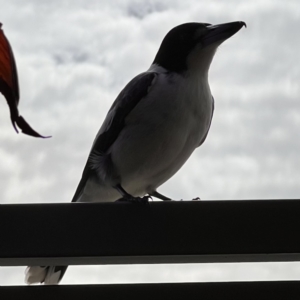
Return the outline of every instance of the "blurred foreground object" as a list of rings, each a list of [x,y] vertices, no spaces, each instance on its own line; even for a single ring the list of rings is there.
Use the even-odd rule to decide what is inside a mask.
[[[6,99],[10,110],[10,115],[12,124],[18,134],[17,126],[25,134],[35,137],[47,138],[51,136],[43,136],[38,133],[30,127],[23,117],[19,115],[18,107],[20,95],[19,92],[18,77],[16,65],[12,49],[2,29],[2,23],[0,23],[0,91]]]

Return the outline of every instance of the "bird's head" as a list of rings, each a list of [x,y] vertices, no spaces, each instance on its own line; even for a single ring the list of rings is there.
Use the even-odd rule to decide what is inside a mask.
[[[226,23],[225,24],[213,25],[206,23],[186,23],[173,28],[167,34],[163,40],[153,63],[165,68],[169,71],[180,73],[183,73],[190,70],[195,70],[207,73],[211,62],[218,46],[237,32],[246,24],[240,20],[236,22]]]

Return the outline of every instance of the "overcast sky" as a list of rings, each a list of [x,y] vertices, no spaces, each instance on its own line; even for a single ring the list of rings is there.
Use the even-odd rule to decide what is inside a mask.
[[[14,51],[18,69],[21,95],[19,111],[35,130],[44,135],[53,135],[51,139],[42,140],[15,133],[11,125],[7,105],[4,98],[0,94],[0,203],[21,203],[70,202],[78,183],[93,140],[112,102],[127,82],[134,76],[148,69],[165,34],[173,27],[185,22],[206,22],[214,24],[240,20],[247,23],[248,29],[244,28],[220,47],[210,68],[210,86],[215,99],[215,112],[210,132],[206,141],[192,156],[182,169],[159,190],[175,199],[189,199],[199,196],[202,200],[300,198],[300,142],[299,138],[300,116],[300,67],[300,39],[297,31],[300,26],[300,5],[298,0],[282,1],[277,0],[245,1],[154,0],[150,1],[126,0],[109,1],[99,0],[55,0],[51,1],[37,0],[0,0],[0,21]],[[300,263],[282,263],[278,264],[266,264],[158,266],[119,266],[73,267],[67,270],[63,283],[147,282],[291,279],[300,279]],[[23,268],[3,268],[0,272],[0,284],[23,284]]]

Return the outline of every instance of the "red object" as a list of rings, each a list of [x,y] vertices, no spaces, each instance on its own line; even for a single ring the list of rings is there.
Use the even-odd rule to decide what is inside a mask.
[[[20,96],[19,92],[19,88],[17,70],[13,52],[8,40],[4,34],[2,29],[2,25],[0,22],[0,91],[6,99],[10,110],[10,115],[12,124],[18,134],[17,126],[25,134],[36,137],[47,138],[51,136],[43,136],[38,133],[34,130],[31,127],[25,120],[22,116],[19,115],[18,106]]]

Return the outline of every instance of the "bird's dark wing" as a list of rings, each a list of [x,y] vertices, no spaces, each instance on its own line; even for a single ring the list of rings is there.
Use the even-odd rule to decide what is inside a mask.
[[[213,116],[214,110],[214,99],[212,95],[212,110],[210,123],[208,128],[207,132],[203,138],[200,142],[198,146],[198,147],[202,145],[206,139],[207,136],[210,128]]]
[[[29,124],[25,120],[22,116],[19,115],[18,107],[19,99],[19,90],[17,70],[15,61],[12,49],[2,29],[2,25],[0,22],[0,91],[6,99],[10,110],[11,121],[14,128],[18,133],[17,126],[21,129],[23,133],[36,137],[44,137],[31,128]]]
[[[154,79],[157,73],[147,73],[147,72],[139,75],[130,81],[117,97],[109,111],[103,124],[93,144],[92,151],[95,149],[98,152],[105,153],[110,146],[111,146],[118,136],[120,132],[124,126],[125,118],[141,100],[141,99],[147,95],[148,91],[151,86]]]
[[[103,124],[100,129],[96,137],[94,142],[80,182],[72,200],[73,203],[79,198],[91,173],[92,168],[90,164],[94,164],[97,159],[105,155],[107,151],[117,138],[125,125],[125,119],[127,116],[135,107],[147,94],[157,74],[153,72],[146,72],[137,76],[130,81],[117,97],[110,109]]]

